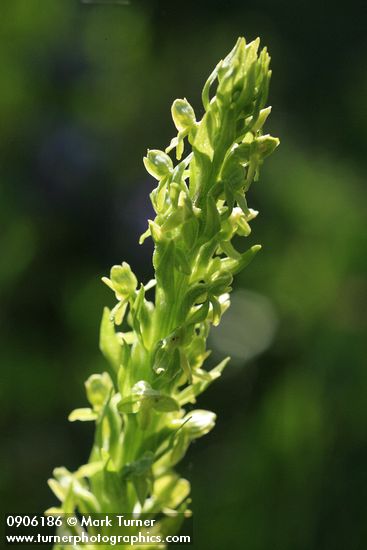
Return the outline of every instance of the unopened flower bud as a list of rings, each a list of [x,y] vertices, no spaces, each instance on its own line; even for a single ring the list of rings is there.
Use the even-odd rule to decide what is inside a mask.
[[[198,409],[192,411],[185,416],[183,420],[183,431],[188,435],[190,439],[195,439],[201,437],[205,435],[214,428],[216,417],[215,413],[206,410],[202,410]]]
[[[179,131],[183,131],[193,126],[196,122],[195,114],[193,108],[185,98],[183,99],[176,99],[172,105],[171,110],[173,120],[176,127]]]
[[[269,135],[265,135],[256,139],[257,150],[259,153],[262,159],[266,157],[272,153],[276,148],[279,144],[279,139],[273,137]]]
[[[173,168],[173,164],[171,158],[167,154],[162,151],[158,150],[148,150],[147,156],[143,159],[146,170],[155,178],[159,180],[166,176],[171,172]]]
[[[100,374],[94,374],[89,377],[85,383],[88,400],[92,406],[94,410],[98,412],[103,406],[105,401],[108,397],[113,387],[113,383],[110,377],[107,372]]]

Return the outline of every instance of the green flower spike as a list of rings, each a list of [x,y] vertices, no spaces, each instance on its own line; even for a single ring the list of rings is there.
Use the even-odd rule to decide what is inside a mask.
[[[211,325],[217,325],[228,306],[234,275],[248,265],[260,248],[258,244],[245,251],[237,250],[233,243],[234,236],[246,237],[251,233],[250,223],[258,213],[247,206],[246,196],[252,181],[258,179],[262,162],[279,145],[279,140],[263,133],[262,128],[271,110],[266,105],[270,77],[269,56],[265,48],[258,54],[259,40],[247,44],[241,37],[225,59],[220,61],[207,80],[202,93],[204,115],[199,121],[187,99],[177,99],[172,105],[172,117],[178,133],[165,151],[149,150],[144,160],[146,170],[159,182],[150,196],[156,214],[139,242],[150,236],[154,242],[153,264],[156,279],[140,286],[129,265],[124,263],[112,267],[110,277],[102,279],[115,293],[117,303],[112,311],[105,309],[101,326],[100,347],[110,366],[110,374],[91,375],[86,384],[89,407],[72,411],[69,420],[96,421],[95,439],[88,463],[72,473],[63,468],[56,468],[50,486],[61,503],[58,512],[95,511],[121,513],[147,513],[160,516],[155,527],[157,535],[167,533],[166,510],[180,512],[170,528],[170,535],[178,530],[189,505],[189,483],[176,474],[173,467],[185,454],[192,441],[207,434],[214,426],[216,417],[212,412],[198,409],[188,412],[185,406],[196,402],[197,397],[221,374],[228,360],[209,371],[202,367],[209,353],[206,343]],[[155,302],[148,301],[145,294],[154,288]],[[168,154],[175,150],[177,163]],[[166,548],[163,543],[153,548]]]

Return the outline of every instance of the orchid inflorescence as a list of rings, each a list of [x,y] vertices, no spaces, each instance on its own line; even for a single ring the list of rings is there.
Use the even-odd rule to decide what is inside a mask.
[[[183,457],[192,441],[205,435],[214,427],[216,417],[213,412],[199,409],[190,410],[198,397],[222,372],[229,358],[210,370],[202,367],[209,354],[206,344],[211,325],[218,325],[229,304],[233,276],[247,266],[261,247],[256,245],[240,253],[231,242],[235,236],[246,237],[251,233],[250,223],[258,213],[247,206],[246,194],[252,182],[258,179],[261,163],[277,147],[279,140],[263,133],[262,128],[272,108],[265,106],[271,73],[269,66],[270,58],[265,47],[258,53],[259,39],[247,44],[244,38],[239,38],[233,50],[219,62],[205,84],[202,94],[204,114],[199,121],[187,99],[176,99],[172,106],[172,117],[178,133],[165,151],[149,150],[144,160],[145,168],[159,183],[150,196],[156,215],[141,238],[140,243],[150,236],[154,242],[153,264],[156,278],[140,286],[128,263],[113,266],[109,278],[102,279],[114,292],[117,302],[112,311],[105,307],[101,325],[100,348],[110,366],[109,372],[94,374],[86,381],[86,394],[91,407],[73,410],[69,420],[94,421],[96,425],[94,442],[88,463],[73,473],[64,468],[56,468],[49,485],[61,502],[60,507],[51,509],[49,513],[142,513],[160,517],[155,526],[155,533],[178,531],[183,517],[189,513],[190,483],[175,472],[174,467]],[[174,163],[170,155],[174,151],[178,162]],[[169,511],[171,520],[169,524],[164,520]],[[154,301],[148,300],[147,295],[154,295]],[[164,543],[153,548],[166,548]]]

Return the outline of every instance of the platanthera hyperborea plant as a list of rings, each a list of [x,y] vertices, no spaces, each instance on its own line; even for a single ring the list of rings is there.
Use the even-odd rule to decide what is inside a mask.
[[[114,293],[117,301],[112,311],[105,309],[100,331],[100,348],[109,364],[109,371],[89,376],[85,386],[90,407],[73,410],[68,419],[95,422],[95,438],[89,461],[74,473],[61,466],[54,470],[54,478],[49,481],[50,487],[61,502],[60,507],[51,509],[48,513],[136,513],[158,518],[149,533],[164,537],[177,531],[184,516],[188,514],[190,484],[173,469],[186,453],[192,441],[205,435],[214,427],[216,416],[213,412],[193,407],[199,395],[220,376],[229,358],[210,370],[203,367],[208,354],[206,343],[211,325],[217,326],[229,305],[233,276],[247,266],[260,248],[258,244],[241,253],[232,243],[234,236],[247,237],[250,233],[250,223],[258,213],[247,206],[246,195],[252,182],[257,180],[262,162],[278,146],[279,140],[263,133],[262,128],[272,108],[266,106],[270,75],[269,56],[265,47],[258,53],[259,39],[248,44],[241,37],[231,52],[219,62],[205,83],[202,93],[204,115],[199,121],[187,99],[176,99],[172,106],[172,118],[178,132],[165,151],[149,150],[144,160],[147,171],[158,182],[150,197],[156,216],[140,239],[152,238],[154,243],[153,263],[155,278],[144,284],[139,282],[128,264],[114,265],[104,281]],[[152,548],[166,548],[164,542]]]

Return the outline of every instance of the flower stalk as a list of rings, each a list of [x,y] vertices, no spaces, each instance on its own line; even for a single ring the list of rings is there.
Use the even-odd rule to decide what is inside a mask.
[[[212,412],[199,409],[187,411],[184,407],[195,405],[198,396],[221,375],[228,358],[209,371],[203,367],[209,352],[206,343],[211,325],[218,325],[229,304],[233,276],[248,265],[260,248],[258,244],[241,253],[232,243],[234,236],[247,237],[251,231],[250,223],[258,213],[247,206],[246,195],[252,182],[258,179],[262,162],[278,146],[279,140],[263,133],[262,128],[271,110],[266,105],[270,77],[269,56],[265,47],[258,54],[259,40],[247,44],[241,37],[231,52],[217,65],[204,86],[202,96],[204,115],[199,121],[187,99],[177,99],[172,106],[172,118],[178,132],[165,151],[149,150],[144,160],[145,167],[158,184],[149,196],[156,214],[139,243],[150,237],[154,242],[153,264],[156,278],[141,285],[127,263],[113,266],[109,277],[102,278],[115,294],[116,304],[112,311],[105,307],[101,325],[100,348],[109,365],[109,371],[91,376],[86,382],[86,392],[90,407],[73,410],[70,421],[94,421],[96,426],[94,442],[88,463],[72,473],[64,468],[56,468],[50,486],[61,502],[60,507],[51,509],[50,513],[128,513],[156,515],[176,511],[178,520],[170,525],[170,533],[178,529],[182,517],[189,512],[190,484],[175,472],[174,467],[184,456],[192,441],[205,435],[214,427],[216,415]],[[164,518],[155,523],[155,532],[166,532]],[[166,548],[163,543],[153,548]],[[174,151],[176,162],[170,156]]]

